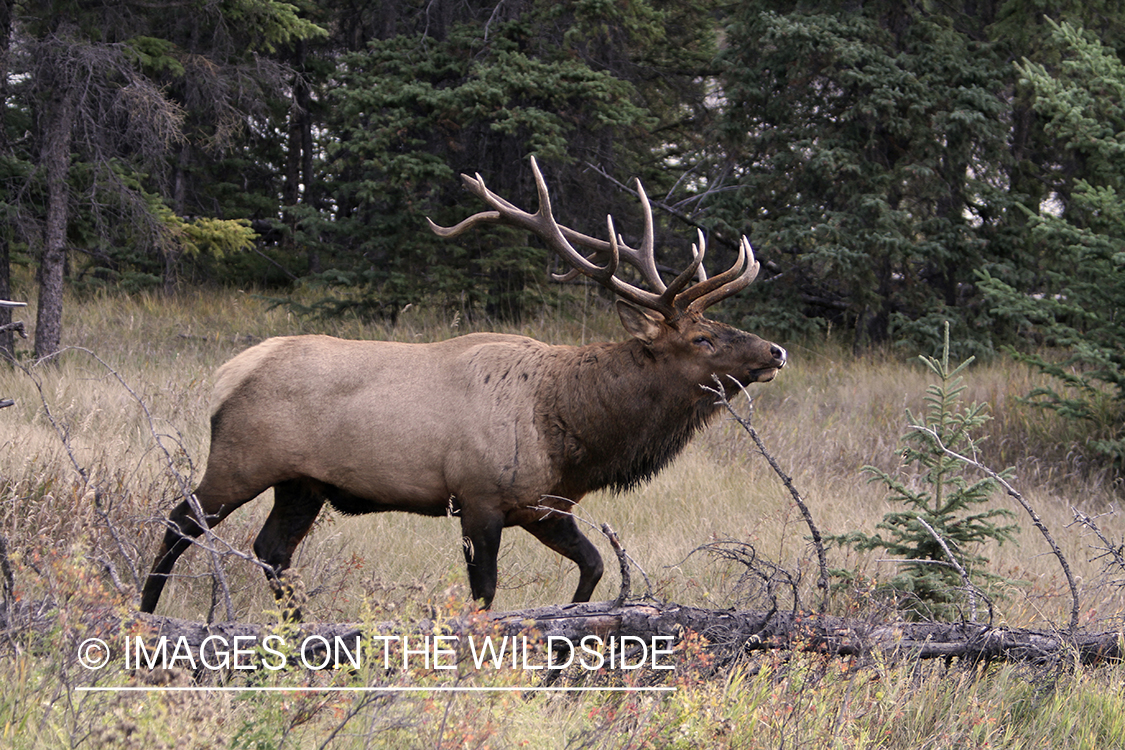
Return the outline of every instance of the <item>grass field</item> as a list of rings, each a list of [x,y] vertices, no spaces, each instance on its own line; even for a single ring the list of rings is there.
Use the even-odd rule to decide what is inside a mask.
[[[955,665],[857,663],[814,656],[772,654],[713,670],[702,644],[685,643],[669,694],[392,694],[87,693],[77,689],[94,684],[121,685],[141,679],[116,662],[96,674],[75,663],[76,647],[97,610],[132,612],[169,508],[179,500],[180,481],[197,482],[206,462],[211,375],[218,364],[268,335],[321,332],[350,337],[431,341],[482,328],[440,311],[412,307],[392,329],[351,321],[300,319],[250,293],[203,291],[172,298],[105,296],[70,301],[63,336],[70,348],[52,364],[0,369],[0,396],[17,400],[0,414],[0,530],[8,546],[18,598],[24,603],[51,599],[53,629],[46,633],[8,628],[1,658],[6,676],[0,689],[0,745],[19,747],[419,747],[1090,747],[1125,747],[1125,671],[1120,665],[1047,671],[1009,665],[967,670]],[[786,490],[739,426],[724,418],[699,437],[670,468],[635,493],[588,496],[578,510],[592,525],[611,524],[662,600],[712,608],[765,606],[757,591],[737,587],[743,570],[694,549],[719,539],[751,543],[763,557],[802,576],[802,604],[812,605],[816,574],[806,528]],[[792,477],[823,532],[872,531],[889,507],[884,489],[859,470],[866,464],[898,470],[906,407],[920,413],[927,372],[891,350],[856,357],[832,341],[785,343],[792,361],[775,382],[752,387],[754,424],[772,454]],[[1072,506],[1094,516],[1112,540],[1125,537],[1120,484],[1083,462],[1073,427],[1018,402],[1036,383],[1026,368],[1003,359],[970,367],[965,400],[989,402],[992,415],[981,455],[992,468],[1015,467],[1015,483],[1057,538],[1080,584],[1082,628],[1121,631],[1125,612],[1121,570],[1105,572],[1094,537],[1073,522]],[[294,560],[310,594],[305,620],[342,621],[401,619],[462,607],[467,591],[456,522],[394,513],[350,519],[325,512]],[[1057,562],[1026,516],[1015,543],[984,549],[993,573],[1010,580],[996,591],[997,620],[1013,627],[1065,626],[1071,600]],[[517,528],[504,535],[496,610],[567,601],[576,582],[573,566]],[[566,298],[515,331],[558,344],[617,339],[623,335],[606,305]],[[159,613],[203,621],[213,606],[207,555],[194,550],[181,558]],[[237,620],[264,622],[275,616],[273,599],[256,567],[230,556],[223,560]],[[220,537],[247,553],[271,503],[266,497],[239,510],[218,529]],[[896,561],[832,549],[830,564],[876,582],[894,577]],[[425,685],[434,675],[362,673],[330,676],[344,684]],[[832,604],[837,613],[885,616],[858,591],[839,593]],[[288,672],[269,676],[272,684],[292,687],[328,677]],[[597,596],[612,598],[620,582],[609,563]],[[590,530],[607,563],[615,558],[607,543]],[[189,684],[190,674],[170,674],[173,684]],[[1023,512],[1000,494],[993,502]]]

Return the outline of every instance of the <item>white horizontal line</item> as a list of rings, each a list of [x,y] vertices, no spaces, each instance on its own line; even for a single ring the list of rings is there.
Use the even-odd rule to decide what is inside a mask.
[[[423,687],[291,687],[257,686],[236,687],[228,686],[169,687],[147,686],[122,686],[118,687],[76,687],[77,692],[279,692],[338,692],[373,693],[442,692],[446,693],[463,692],[524,692],[528,691],[543,692],[676,692],[676,687],[563,687],[541,686],[503,687],[447,686]]]

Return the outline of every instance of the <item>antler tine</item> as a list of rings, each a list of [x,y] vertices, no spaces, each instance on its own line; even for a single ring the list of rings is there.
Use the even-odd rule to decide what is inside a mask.
[[[614,275],[619,264],[620,258],[620,249],[613,222],[612,215],[607,214],[606,218],[609,237],[610,237],[611,255],[610,260],[605,267],[605,272],[612,276]]]
[[[677,298],[689,282],[692,276],[698,273],[701,282],[707,279],[702,263],[706,249],[705,240],[702,231],[697,229],[699,243],[692,245],[693,260],[684,271],[678,275],[662,294],[662,299],[676,307]]]
[[[639,177],[636,181],[638,194],[640,198],[644,220],[644,231],[641,246],[636,252],[628,248],[631,261],[641,272],[643,277],[660,293],[666,292],[666,287],[659,275],[654,258],[654,225],[651,205]]]
[[[574,271],[561,275],[566,279],[574,278],[576,272],[588,276],[626,300],[659,313],[670,320],[677,315],[675,308],[659,294],[640,289],[614,276],[622,257],[639,268],[648,281],[660,282],[648,249],[650,272],[643,263],[643,254],[618,242],[610,217],[609,222],[611,242],[604,242],[559,225],[552,215],[548,188],[536,160],[532,156],[531,163],[539,201],[538,210],[533,214],[520,209],[487,188],[482,177],[478,174],[473,177],[461,175],[468,190],[495,210],[478,213],[449,228],[444,228],[428,220],[432,231],[444,237],[454,237],[475,225],[501,223],[522,228],[538,236],[558,255],[573,267]],[[571,242],[596,250],[588,259],[574,248]],[[605,266],[598,265],[594,260],[606,252],[610,256]],[[646,239],[651,249],[651,217],[646,230]],[[663,284],[658,282],[658,288],[664,290]]]
[[[431,230],[436,234],[444,238],[455,238],[467,230],[479,224],[490,224],[501,223],[501,218],[499,212],[495,211],[477,213],[465,219],[451,227],[441,227],[426,216],[426,220]]]
[[[512,206],[513,212],[536,220],[527,228],[531,229],[576,270],[602,283],[614,282],[624,284],[613,276],[618,264],[619,254],[614,244],[609,242],[610,259],[606,266],[600,266],[577,252],[565,236],[569,234],[582,244],[581,239],[586,236],[572,230],[564,233],[562,227],[556,223],[551,212],[549,192],[545,180],[534,156],[530,159],[540,205],[537,213],[533,217]]]
[[[654,242],[653,215],[650,202],[639,179],[637,184],[644,220],[644,232],[640,248],[635,249],[628,245],[620,234],[611,233],[612,242],[617,245],[617,252],[621,260],[627,262],[639,271],[643,279],[659,294],[666,292],[666,286],[661,278],[654,259]],[[593,255],[585,257],[592,261],[596,258],[614,252],[611,243],[580,233],[565,226],[561,226],[564,237],[571,242],[596,251]],[[573,278],[569,271],[567,276]]]
[[[670,320],[685,312],[698,313],[747,286],[758,275],[759,267],[747,237],[742,238],[737,259],[729,269],[714,277],[708,278],[702,264],[706,250],[705,237],[700,229],[697,244],[692,246],[693,260],[668,287],[661,280],[654,260],[654,232],[651,205],[639,179],[636,184],[642,205],[645,225],[641,248],[633,249],[616,233],[611,215],[606,217],[610,241],[605,242],[560,225],[553,219],[548,188],[536,161],[532,156],[531,161],[540,206],[534,215],[526,212],[489,190],[479,173],[472,177],[461,175],[468,190],[494,209],[474,214],[452,227],[442,227],[427,219],[431,229],[441,237],[455,237],[476,225],[502,223],[522,228],[537,235],[558,255],[572,267],[571,271],[554,277],[559,280],[570,280],[581,274],[588,276],[626,300],[659,313]],[[616,277],[615,273],[622,259],[638,269],[645,280],[658,291],[654,293],[639,288]],[[575,249],[571,242],[595,251],[589,256],[584,256]],[[693,275],[698,275],[698,283],[688,288],[689,283]],[[606,265],[598,265],[597,258],[607,256]]]
[[[492,210],[478,213],[468,217],[452,227],[442,227],[426,217],[427,222],[431,230],[436,234],[444,238],[453,238],[480,224],[502,224],[504,220],[500,210]],[[468,190],[482,200],[498,209],[502,209],[523,214],[521,210],[499,196],[488,190],[480,174],[476,173],[474,178],[465,174],[461,175],[463,182]]]
[[[755,259],[752,247],[748,239],[744,235],[740,241],[739,255],[732,267],[720,274],[692,287],[676,299],[676,306],[680,307],[686,302],[686,311],[701,312],[708,307],[740,291],[752,282],[759,275],[760,263]]]
[[[585,256],[586,260],[595,265],[600,257],[613,254],[613,247],[610,242],[583,234],[565,226],[559,225],[563,235],[572,244],[595,250],[590,254]],[[569,282],[583,273],[573,266],[570,271],[563,274],[552,274],[553,279],[560,282]]]
[[[599,273],[607,277],[613,277],[619,264],[620,256],[617,243],[613,240],[614,232],[611,214],[606,216],[611,240],[608,244],[610,257],[605,267],[598,267],[592,260],[598,256],[597,252],[585,258],[593,267],[600,268]],[[559,282],[567,282],[572,280],[583,273],[579,267],[573,267],[564,274],[552,274],[552,278]]]

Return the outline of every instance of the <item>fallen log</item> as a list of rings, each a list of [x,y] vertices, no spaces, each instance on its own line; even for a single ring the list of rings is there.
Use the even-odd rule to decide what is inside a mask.
[[[1032,630],[963,623],[879,622],[800,613],[711,610],[670,604],[597,602],[535,608],[510,612],[484,612],[439,621],[425,620],[407,625],[399,622],[353,623],[304,623],[279,626],[232,622],[209,624],[140,613],[126,630],[143,635],[152,642],[164,637],[167,641],[185,644],[198,654],[208,641],[232,644],[237,637],[245,643],[261,643],[268,635],[286,631],[289,642],[300,642],[307,658],[320,658],[329,643],[363,640],[386,644],[389,638],[440,636],[451,640],[477,637],[533,635],[540,643],[568,641],[578,645],[586,637],[621,640],[626,637],[649,643],[678,643],[688,631],[701,635],[711,649],[727,655],[774,649],[852,656],[875,654],[892,659],[962,659],[972,661],[1009,661],[1039,664],[1070,660],[1088,665],[1121,660],[1125,651],[1125,634],[1121,631],[1067,633],[1060,630]]]

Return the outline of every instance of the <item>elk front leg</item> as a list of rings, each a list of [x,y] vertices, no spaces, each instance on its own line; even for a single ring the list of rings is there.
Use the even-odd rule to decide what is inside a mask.
[[[574,562],[579,570],[579,580],[572,602],[588,602],[603,574],[603,562],[600,554],[594,546],[578,529],[573,515],[566,511],[535,510],[536,517],[518,523],[549,548]]]
[[[472,598],[481,603],[482,609],[488,609],[493,601],[497,586],[497,562],[504,520],[501,514],[487,510],[474,510],[462,507],[461,512],[462,540]]]

